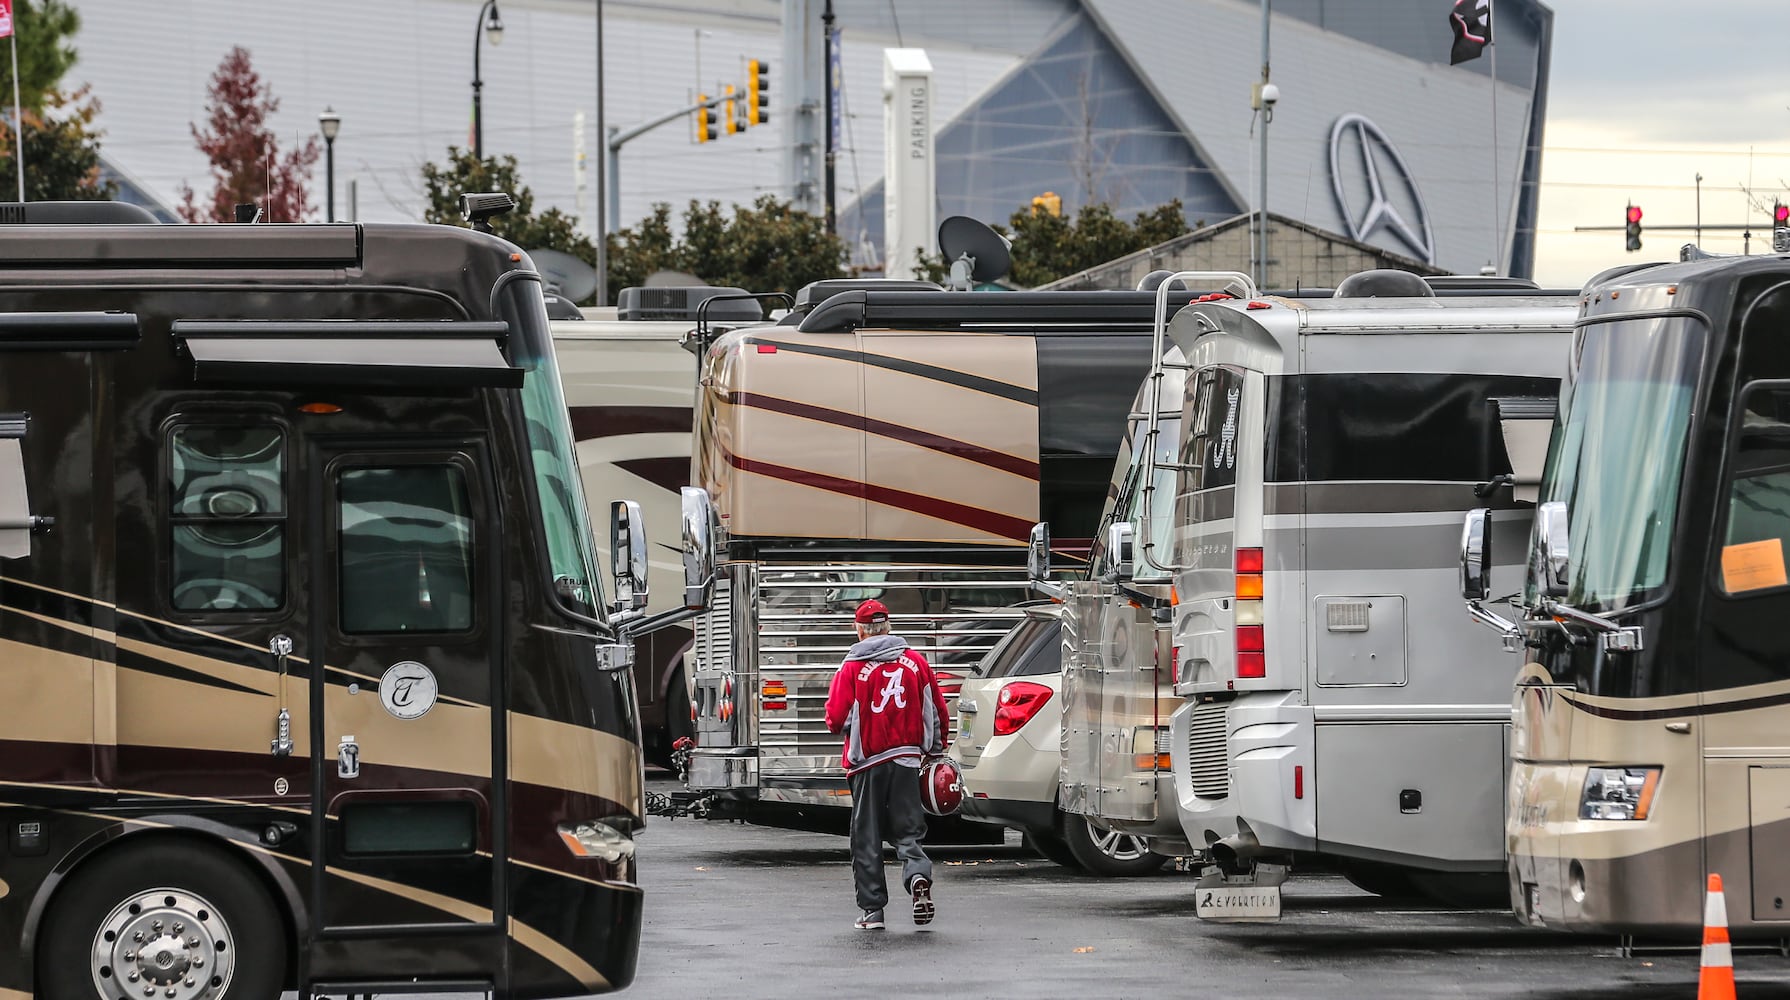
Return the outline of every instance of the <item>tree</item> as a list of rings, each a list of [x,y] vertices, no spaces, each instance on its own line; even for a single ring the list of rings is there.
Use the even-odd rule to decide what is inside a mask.
[[[712,284],[741,287],[754,292],[794,292],[810,282],[842,276],[846,248],[837,236],[826,234],[822,218],[796,209],[766,193],[747,206],[734,205],[729,219],[718,201],[690,201],[684,212],[681,239],[672,238],[669,205],[660,202],[638,226],[609,237],[610,286],[617,289],[640,284],[655,270],[668,269],[691,273]]]
[[[311,211],[308,188],[309,173],[322,152],[318,139],[312,135],[303,145],[282,155],[276,136],[268,123],[281,104],[252,67],[249,51],[239,46],[225,55],[208,86],[207,127],[202,132],[197,124],[189,126],[197,146],[209,159],[214,188],[207,204],[199,204],[191,187],[182,184],[180,214],[188,221],[233,222],[235,205],[249,203],[262,205],[266,220],[278,222],[301,222]]]
[[[102,200],[116,196],[116,184],[100,177],[99,131],[93,126],[99,107],[85,87],[69,95],[53,90],[41,95],[42,109],[23,112],[26,196],[29,201],[64,200]],[[0,128],[0,192],[8,192],[0,200],[16,198],[13,130]]]
[[[1139,215],[1130,224],[1117,217],[1107,204],[1085,204],[1073,218],[1027,208],[1015,212],[1010,219],[1010,228],[993,227],[1013,239],[1010,282],[1021,287],[1036,287],[1190,232],[1181,202],[1177,199]],[[938,256],[920,255],[916,263],[929,280],[942,281],[949,273],[949,262]]]
[[[13,14],[18,53],[20,102],[25,110],[42,112],[57,96],[56,91],[63,77],[76,61],[77,55],[69,40],[80,28],[80,14],[62,0],[14,0]],[[11,44],[0,46],[0,104],[11,104],[14,71]],[[32,168],[29,147],[26,152],[28,169]]]
[[[517,204],[514,210],[489,220],[495,234],[527,250],[550,249],[571,253],[595,267],[595,243],[578,233],[572,219],[555,207],[535,215],[533,192],[519,180],[517,160],[512,156],[479,160],[471,151],[450,146],[445,166],[427,162],[422,169],[426,201],[423,220],[428,223],[467,226],[459,205],[462,194],[501,191],[510,194]]]

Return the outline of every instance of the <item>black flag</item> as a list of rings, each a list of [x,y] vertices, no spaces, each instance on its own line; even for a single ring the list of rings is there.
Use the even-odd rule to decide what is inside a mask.
[[[1477,58],[1482,54],[1484,48],[1492,42],[1490,0],[1455,0],[1449,19],[1454,38],[1451,53],[1451,65]]]

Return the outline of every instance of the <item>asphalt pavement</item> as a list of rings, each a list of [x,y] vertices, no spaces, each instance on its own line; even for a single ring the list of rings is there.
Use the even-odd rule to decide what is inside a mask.
[[[1577,937],[1521,927],[1504,911],[1454,909],[1382,900],[1332,875],[1295,876],[1285,887],[1283,920],[1277,925],[1220,925],[1201,922],[1192,915],[1193,877],[1168,871],[1141,879],[1099,880],[1073,873],[1025,852],[1011,836],[1006,847],[934,848],[936,919],[927,929],[915,928],[899,894],[899,867],[887,868],[895,898],[886,932],[858,931],[845,838],[729,822],[654,820],[637,842],[647,901],[637,980],[624,995],[639,1000],[794,1000],[858,998],[1235,998],[1242,1000],[1344,1000],[1348,998],[1532,998],[1536,1000],[1694,1000],[1697,996],[1697,949],[1622,957],[1614,938]],[[1735,957],[1740,1000],[1790,997],[1790,957],[1742,950]]]

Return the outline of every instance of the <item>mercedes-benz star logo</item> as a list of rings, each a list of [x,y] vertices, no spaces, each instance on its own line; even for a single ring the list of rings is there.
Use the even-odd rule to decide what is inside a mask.
[[[1366,243],[1383,230],[1400,239],[1418,259],[1434,266],[1435,246],[1427,208],[1410,169],[1383,130],[1360,113],[1349,113],[1338,118],[1332,128],[1329,144],[1329,162],[1336,202],[1352,239]]]

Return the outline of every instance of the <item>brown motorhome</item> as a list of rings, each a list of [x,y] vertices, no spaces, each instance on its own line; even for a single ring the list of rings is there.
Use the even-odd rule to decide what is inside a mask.
[[[603,600],[537,273],[515,246],[465,230],[425,225],[156,226],[120,205],[61,211],[30,204],[0,214],[106,224],[0,225],[0,869],[0,939],[23,944],[23,959],[0,963],[0,997],[113,998],[146,989],[175,1000],[454,989],[511,997],[573,996],[624,987],[634,975],[642,903],[632,855],[643,806],[636,711],[627,678],[630,607]]]

